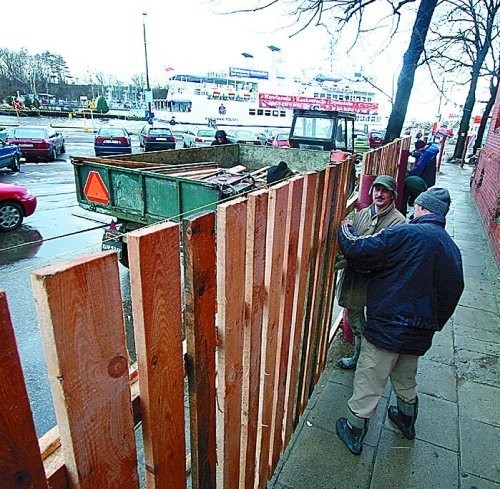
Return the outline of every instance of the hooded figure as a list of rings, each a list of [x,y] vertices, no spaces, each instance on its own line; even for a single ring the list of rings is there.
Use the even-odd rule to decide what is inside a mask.
[[[225,131],[223,130],[217,130],[215,134],[215,140],[211,143],[212,146],[217,145],[231,144],[231,142],[227,139],[227,135]]]

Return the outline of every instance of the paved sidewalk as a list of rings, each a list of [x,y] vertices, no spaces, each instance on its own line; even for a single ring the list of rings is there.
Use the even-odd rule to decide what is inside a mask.
[[[314,392],[293,438],[268,486],[274,489],[456,489],[500,489],[500,380],[498,362],[500,347],[499,271],[480,221],[469,188],[470,168],[444,163],[436,185],[448,188],[452,198],[452,206],[447,218],[447,229],[462,252],[466,288],[454,316],[440,333],[435,335],[432,347],[420,361],[418,374],[419,414],[416,425],[417,437],[411,442],[396,431],[386,414],[388,405],[396,401],[389,382],[375,417],[371,420],[361,456],[351,455],[335,433],[335,421],[346,413],[346,402],[352,391],[353,372],[337,369],[336,364],[341,352],[348,353],[351,347],[337,338],[330,349],[328,364]]]

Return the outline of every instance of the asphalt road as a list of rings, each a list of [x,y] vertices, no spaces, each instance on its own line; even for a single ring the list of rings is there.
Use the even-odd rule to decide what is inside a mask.
[[[6,291],[10,310],[38,435],[42,435],[56,424],[31,285],[30,275],[33,270],[77,256],[100,250],[102,228],[94,229],[110,222],[110,217],[100,214],[92,213],[80,208],[76,200],[73,168],[70,162],[70,156],[94,156],[93,145],[93,132],[86,132],[77,128],[73,129],[61,128],[66,142],[67,153],[51,163],[26,163],[21,159],[21,172],[14,174],[6,170],[0,170],[0,182],[23,185],[37,196],[38,204],[35,213],[27,218],[19,230],[0,234],[0,288]],[[124,310],[128,331],[132,330],[130,312],[130,296],[128,282],[128,271],[120,265]],[[129,333],[129,349],[133,355],[133,338]],[[141,151],[135,135],[133,151]]]

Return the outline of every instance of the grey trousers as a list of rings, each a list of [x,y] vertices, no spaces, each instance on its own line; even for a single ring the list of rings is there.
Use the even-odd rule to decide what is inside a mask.
[[[348,308],[347,311],[347,317],[354,336],[361,336],[366,324],[365,314],[364,312],[364,308],[360,310]]]
[[[407,403],[412,403],[417,395],[416,388],[416,376],[419,356],[394,353],[377,347],[369,342],[363,337],[361,347],[361,351],[355,373],[352,397],[348,401],[348,407],[355,416],[362,418],[370,418],[375,414],[376,409],[386,385],[388,378],[390,378],[392,386],[397,396]]]

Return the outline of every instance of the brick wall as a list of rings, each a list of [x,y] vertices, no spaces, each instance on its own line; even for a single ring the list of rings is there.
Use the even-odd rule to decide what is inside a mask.
[[[500,92],[499,90],[494,108],[492,112],[492,117],[485,145],[481,151],[479,160],[472,185],[472,194],[474,198],[485,230],[489,237],[492,250],[496,260],[497,264],[500,264]]]

